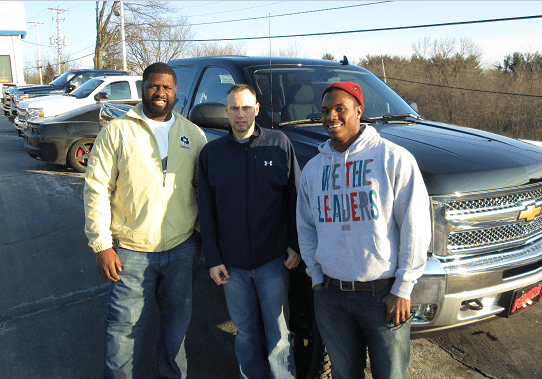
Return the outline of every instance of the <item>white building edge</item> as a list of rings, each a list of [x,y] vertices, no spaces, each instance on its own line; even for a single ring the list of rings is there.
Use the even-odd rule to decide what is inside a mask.
[[[27,35],[26,26],[26,20],[24,3],[16,1],[1,1],[2,11],[0,14],[0,97],[3,92],[5,86],[14,86],[25,85],[23,63],[23,55],[21,41]]]

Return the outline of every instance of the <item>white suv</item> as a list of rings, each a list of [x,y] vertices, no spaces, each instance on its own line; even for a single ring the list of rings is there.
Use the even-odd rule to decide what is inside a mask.
[[[104,101],[116,103],[122,103],[128,101],[141,100],[141,91],[142,76],[118,76],[118,75],[106,76],[108,75],[88,80],[77,89],[68,94],[37,97],[19,103],[19,112],[15,122],[15,126],[19,134],[24,137],[24,134],[28,121],[36,118],[56,116],[77,108]]]

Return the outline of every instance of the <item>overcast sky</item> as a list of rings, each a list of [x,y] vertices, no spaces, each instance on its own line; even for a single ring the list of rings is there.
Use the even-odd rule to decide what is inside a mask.
[[[179,10],[177,16],[187,16],[197,39],[260,37],[355,31],[423,25],[542,15],[542,1],[381,1],[365,2],[343,1],[174,1],[173,5]],[[505,56],[514,52],[529,53],[542,52],[542,17],[528,20],[506,21],[453,26],[445,26],[382,31],[373,31],[317,36],[279,38],[240,41],[246,48],[247,55],[268,55],[270,47],[275,51],[290,48],[300,49],[304,57],[320,58],[327,52],[340,59],[345,54],[351,62],[368,55],[384,55],[409,57],[413,54],[412,45],[427,37],[438,41],[468,38],[481,50],[483,67],[489,67],[502,61]],[[64,49],[71,59],[83,57],[78,67],[91,68],[96,34],[95,19],[95,1],[24,1],[27,21],[46,22],[38,27],[42,58],[49,56],[51,60],[56,60],[56,47],[49,45],[50,38],[57,35],[56,13],[47,8],[57,8],[69,10],[61,14],[60,35],[68,39],[68,44]],[[23,43],[25,66],[32,65],[37,59],[36,31],[33,25],[27,24],[27,36]],[[254,19],[243,21],[233,21],[248,18]]]

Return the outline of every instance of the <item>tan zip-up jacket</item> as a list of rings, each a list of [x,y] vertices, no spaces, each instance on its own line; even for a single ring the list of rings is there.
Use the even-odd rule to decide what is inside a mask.
[[[171,249],[188,239],[192,235],[198,214],[198,161],[200,152],[207,140],[202,130],[174,110],[175,121],[169,132],[167,172],[163,173],[159,149],[154,133],[140,116],[142,112],[141,102],[123,116],[113,120],[102,129],[96,139],[89,158],[85,178],[84,200],[86,221],[85,232],[89,240],[89,245],[96,253],[114,246],[113,241],[117,240],[120,247],[132,250],[146,252],[157,252]]]

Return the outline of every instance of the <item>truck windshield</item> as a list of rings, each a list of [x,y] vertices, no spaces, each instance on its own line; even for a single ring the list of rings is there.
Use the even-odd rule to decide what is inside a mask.
[[[376,117],[410,114],[417,115],[415,111],[396,93],[375,75],[358,66],[337,66],[299,65],[292,64],[286,65],[263,66],[246,67],[254,85],[260,105],[260,113],[264,122],[268,124],[272,121],[274,126],[286,122],[309,119],[321,119],[321,95],[324,89],[332,83],[349,81],[359,84],[362,88],[364,100],[364,106],[363,119],[369,119]]]
[[[66,72],[53,81],[52,80],[51,85],[64,87],[63,86],[75,75],[75,72],[67,71],[69,72]]]
[[[89,80],[84,83],[79,87],[70,93],[69,96],[73,96],[77,98],[85,98],[91,94],[99,85],[103,83],[102,79],[95,78]]]

